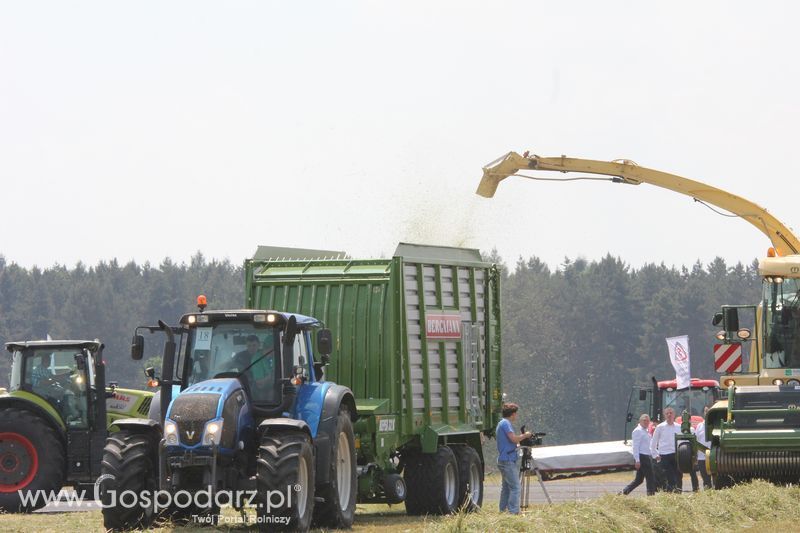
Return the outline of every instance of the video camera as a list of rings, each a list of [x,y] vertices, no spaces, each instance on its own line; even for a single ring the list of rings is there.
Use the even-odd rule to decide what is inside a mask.
[[[531,447],[542,445],[542,437],[546,436],[546,433],[535,433],[530,437],[523,439],[519,442],[521,453],[521,462],[520,469],[521,473],[529,471],[533,469]],[[524,424],[521,428],[522,433],[527,432]]]
[[[534,433],[529,437],[520,441],[520,446],[527,447],[539,446],[542,445],[543,437],[547,435],[547,434],[543,432],[541,433]],[[524,433],[526,432],[526,426],[523,425],[521,428],[521,432]]]

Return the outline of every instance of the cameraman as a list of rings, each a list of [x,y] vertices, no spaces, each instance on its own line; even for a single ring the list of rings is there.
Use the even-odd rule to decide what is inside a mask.
[[[499,508],[500,512],[508,511],[512,514],[519,514],[520,496],[520,476],[517,464],[517,445],[523,440],[531,437],[532,433],[528,431],[520,435],[515,434],[512,423],[516,421],[519,406],[513,403],[507,403],[503,405],[502,412],[503,419],[497,425],[496,432],[498,455],[498,468],[501,472],[502,482]]]

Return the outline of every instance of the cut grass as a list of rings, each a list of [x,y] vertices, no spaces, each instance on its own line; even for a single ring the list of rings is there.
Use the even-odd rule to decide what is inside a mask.
[[[487,509],[477,513],[448,517],[428,524],[428,530],[439,532],[462,531],[502,531],[595,532],[706,532],[712,530],[746,529],[760,531],[775,530],[785,524],[794,524],[800,491],[798,487],[777,487],[761,480],[727,490],[679,494],[660,493],[652,497],[638,498],[610,495],[587,501],[535,506],[517,517]]]
[[[629,497],[610,495],[587,501],[534,506],[522,514],[514,516],[497,512],[495,502],[487,503],[487,507],[479,512],[445,517],[410,517],[405,515],[403,506],[358,505],[354,531],[379,531],[383,533],[404,533],[422,530],[436,532],[483,531],[624,532],[706,532],[712,530],[725,531],[747,529],[751,531],[771,532],[796,529],[797,502],[800,498],[800,487],[777,487],[765,482],[757,481],[727,490],[677,494],[658,494],[653,497]],[[58,514],[0,515],[0,530],[12,532],[51,531],[103,531],[101,514],[97,511]],[[190,526],[182,527],[165,523],[151,531],[158,533],[200,531],[226,531],[239,532],[249,530],[244,524],[217,528]],[[225,509],[224,516],[234,517],[239,516],[230,509]]]

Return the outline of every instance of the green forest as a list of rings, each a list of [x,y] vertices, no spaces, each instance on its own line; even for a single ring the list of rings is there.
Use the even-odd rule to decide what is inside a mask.
[[[756,303],[761,287],[755,263],[728,265],[721,259],[679,268],[650,264],[635,269],[611,254],[599,260],[567,259],[554,271],[536,256],[510,266],[494,253],[487,258],[502,265],[502,330],[504,390],[523,408],[519,422],[548,433],[546,445],[622,438],[629,393],[633,385],[646,383],[652,375],[660,379],[674,379],[667,352],[665,337],[687,334],[690,338],[693,377],[714,378],[712,347],[715,329],[710,320],[721,304]],[[243,268],[228,261],[207,260],[200,252],[187,264],[164,260],[160,265],[102,262],[94,266],[23,268],[0,257],[0,342],[46,338],[98,338],[105,342],[108,378],[124,386],[143,387],[143,363],[130,360],[130,340],[136,325],[155,324],[158,318],[173,324],[182,313],[193,310],[196,294],[206,294],[212,308],[241,307],[243,303]],[[0,387],[7,384],[10,357],[0,357]],[[157,343],[149,343],[148,355],[159,355]]]

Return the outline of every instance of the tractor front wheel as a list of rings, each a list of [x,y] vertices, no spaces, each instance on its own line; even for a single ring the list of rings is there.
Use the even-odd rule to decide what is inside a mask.
[[[31,512],[44,506],[47,502],[43,496],[60,490],[64,484],[66,459],[63,445],[55,429],[35,413],[25,409],[9,408],[0,411],[0,511],[9,512]],[[28,492],[27,496],[34,496],[25,502],[21,499],[19,491]]]
[[[303,432],[287,430],[266,433],[261,439],[257,462],[257,515],[259,530],[306,531],[310,528],[315,504],[315,462],[310,437]]]
[[[155,516],[153,498],[157,485],[157,448],[152,437],[141,433],[123,430],[109,436],[106,443],[101,464],[101,475],[98,479],[103,507],[102,511],[105,529],[114,531],[147,528],[152,522]],[[149,501],[151,505],[143,505]]]

